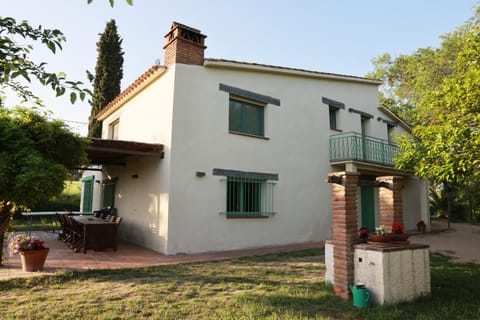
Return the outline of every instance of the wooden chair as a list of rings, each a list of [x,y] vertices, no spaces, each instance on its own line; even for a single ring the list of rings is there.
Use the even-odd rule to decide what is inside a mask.
[[[59,223],[62,229],[61,233],[58,235],[58,239],[64,242],[66,242],[69,237],[69,234],[64,217],[64,215],[56,213],[56,216]]]

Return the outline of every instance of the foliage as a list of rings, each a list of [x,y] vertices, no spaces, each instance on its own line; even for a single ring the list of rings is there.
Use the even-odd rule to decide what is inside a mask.
[[[33,211],[80,211],[81,187],[81,181],[66,181],[65,186],[61,194],[50,197],[43,197],[34,205],[29,208]]]
[[[452,36],[445,37],[442,47],[438,49],[439,55],[449,57],[451,61],[444,69],[431,69],[430,86],[425,90],[415,88],[416,92],[421,92],[415,107],[415,124],[411,137],[404,136],[399,142],[403,152],[397,160],[399,170],[413,170],[417,175],[442,182],[453,183],[461,183],[472,178],[480,178],[480,106],[478,102],[480,98],[480,88],[477,83],[480,76],[480,31],[479,20],[475,18],[467,23]],[[433,77],[442,75],[437,79]]]
[[[397,168],[431,180],[447,189],[441,209],[447,210],[449,219],[454,213],[458,217],[463,216],[465,211],[462,206],[469,211],[471,220],[479,210],[480,202],[474,198],[476,190],[480,190],[480,104],[480,88],[477,83],[480,76],[480,5],[475,15],[463,25],[451,33],[443,35],[439,48],[420,48],[410,55],[402,55],[395,57],[385,54],[374,60],[375,70],[368,76],[382,78],[385,83],[381,91],[381,101],[413,125],[412,135],[397,139],[402,152],[396,160]],[[433,193],[433,201],[443,200]]]
[[[94,118],[98,112],[99,112],[120,93],[120,86],[123,75],[123,52],[121,47],[122,41],[117,31],[116,21],[112,19],[106,25],[104,32],[100,34],[100,38],[97,44],[97,49],[98,55],[95,70],[95,77],[87,70],[87,75],[94,84],[92,101],[90,101],[92,108],[89,122],[88,137],[100,138],[102,131],[102,123]]]
[[[114,6],[115,2],[115,0],[109,0],[109,2],[112,8]],[[126,0],[126,3],[130,5],[133,5],[133,0]],[[87,0],[88,5],[89,4],[93,2],[93,0]]]
[[[86,161],[85,152],[85,141],[69,130],[63,122],[56,120],[48,120],[46,116],[39,113],[33,109],[17,108],[10,110],[0,107],[0,202],[12,202],[18,205],[27,206],[33,205],[43,196],[53,196],[62,192],[65,180],[70,170]]]
[[[33,102],[37,105],[42,105],[41,99],[34,94],[27,86],[23,84],[25,81],[29,83],[34,79],[45,86],[49,86],[56,92],[57,96],[63,95],[67,90],[70,91],[70,100],[74,104],[78,97],[82,100],[91,92],[87,89],[81,88],[83,82],[77,81],[68,81],[65,73],[61,72],[57,74],[46,71],[46,62],[34,62],[30,57],[33,47],[32,42],[40,43],[50,50],[53,54],[62,49],[62,44],[67,40],[61,31],[57,29],[46,29],[41,26],[33,27],[26,21],[18,22],[13,17],[0,17],[0,101],[4,95],[5,89],[9,88],[25,101],[29,101]]]
[[[38,250],[46,248],[45,246],[45,242],[33,236],[29,236],[24,234],[17,234],[11,238],[8,245],[9,253],[11,256],[20,254],[21,252],[33,250]]]

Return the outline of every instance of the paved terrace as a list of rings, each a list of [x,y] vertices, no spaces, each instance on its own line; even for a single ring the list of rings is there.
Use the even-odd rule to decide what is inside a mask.
[[[3,266],[0,266],[0,280],[12,278],[54,273],[60,271],[127,268],[151,266],[191,262],[222,260],[244,256],[261,255],[271,253],[282,252],[312,248],[323,248],[323,242],[310,243],[245,250],[240,250],[198,254],[192,254],[173,256],[166,256],[131,244],[120,240],[117,252],[110,249],[100,252],[89,250],[86,254],[73,252],[67,245],[57,239],[57,234],[50,232],[32,232],[33,235],[45,240],[50,250],[43,272],[22,272],[19,256],[9,257],[5,247],[4,252]],[[432,226],[433,232],[429,233],[412,235],[409,240],[413,243],[421,243],[430,245],[430,250],[452,256],[454,261],[480,263],[480,226],[473,226],[466,224],[451,223],[451,229],[447,230],[447,222],[433,221]]]
[[[7,247],[4,248],[4,253],[3,264],[0,268],[0,280],[18,277],[22,277],[35,275],[52,274],[61,271],[83,270],[96,269],[109,269],[128,268],[163,265],[190,262],[221,260],[244,256],[260,255],[272,253],[323,247],[323,242],[319,242],[280,246],[246,250],[239,250],[209,253],[168,256],[146,249],[139,247],[124,241],[119,241],[118,248],[116,252],[111,249],[106,249],[100,252],[92,250],[88,250],[86,254],[79,252],[76,253],[64,243],[57,239],[58,233],[38,231],[31,234],[45,241],[50,250],[46,261],[44,270],[41,272],[23,272],[19,256],[8,256]]]

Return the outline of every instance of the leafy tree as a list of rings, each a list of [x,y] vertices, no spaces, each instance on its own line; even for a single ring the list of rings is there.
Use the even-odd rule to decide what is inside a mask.
[[[107,23],[104,32],[100,34],[100,38],[97,44],[97,50],[98,54],[94,77],[88,70],[87,75],[94,85],[93,96],[91,103],[92,107],[91,114],[89,120],[89,124],[88,137],[101,138],[102,126],[101,122],[95,119],[96,114],[100,111],[120,93],[120,84],[123,77],[123,52],[121,47],[122,41],[117,31],[118,30],[114,19]]]
[[[70,131],[63,122],[56,120],[50,120],[44,115],[33,109],[23,108],[7,109],[1,106],[0,114],[0,239],[3,244],[3,236],[11,219],[14,209],[32,206],[44,196],[52,196],[62,193],[64,181],[72,169],[86,161],[85,154],[85,140]]]
[[[422,177],[428,178],[444,185],[448,198],[449,218],[453,207],[453,199],[457,198],[455,190],[460,190],[466,186],[479,184],[480,178],[480,88],[478,84],[480,77],[480,31],[479,16],[478,14],[453,33],[445,36],[439,49],[420,49],[411,56],[405,56],[395,60],[384,69],[387,79],[397,79],[389,82],[391,92],[386,92],[387,97],[390,93],[391,101],[398,110],[405,111],[402,107],[408,106],[410,112],[408,116],[414,125],[411,136],[405,136],[398,140],[403,152],[397,160],[398,169],[411,171]],[[401,65],[401,72],[394,68]]]
[[[0,17],[0,101],[5,94],[5,89],[9,88],[25,101],[31,101],[38,105],[42,105],[41,99],[34,94],[24,82],[30,83],[34,78],[43,85],[49,86],[56,92],[57,96],[63,95],[68,89],[70,92],[70,99],[73,104],[77,99],[78,95],[82,101],[90,93],[89,90],[81,88],[82,83],[79,81],[67,81],[65,73],[61,72],[57,74],[46,71],[46,62],[37,63],[30,58],[30,54],[33,49],[32,45],[27,43],[32,41],[41,43],[54,53],[62,49],[62,44],[67,40],[61,31],[57,29],[44,29],[42,26],[32,27],[26,20],[19,23],[13,18],[9,17]]]
[[[443,40],[439,48],[420,48],[410,55],[400,55],[395,58],[388,54],[384,54],[376,58],[372,61],[374,66],[374,71],[366,76],[383,80],[384,84],[381,89],[380,94],[380,102],[395,112],[411,124],[417,124],[420,119],[416,119],[416,109],[426,98],[429,93],[442,85],[444,79],[452,74],[456,67],[456,58],[462,48],[465,35],[470,31],[472,22],[470,21],[453,32],[442,36]]]

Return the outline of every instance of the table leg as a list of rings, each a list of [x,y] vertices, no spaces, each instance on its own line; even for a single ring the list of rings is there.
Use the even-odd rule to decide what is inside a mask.
[[[28,227],[28,235],[32,235],[31,234],[32,225],[33,221],[32,222],[33,216],[31,215],[29,215],[29,218],[27,223]]]
[[[87,228],[85,224],[83,227],[83,242],[84,254],[86,254],[87,250]]]

